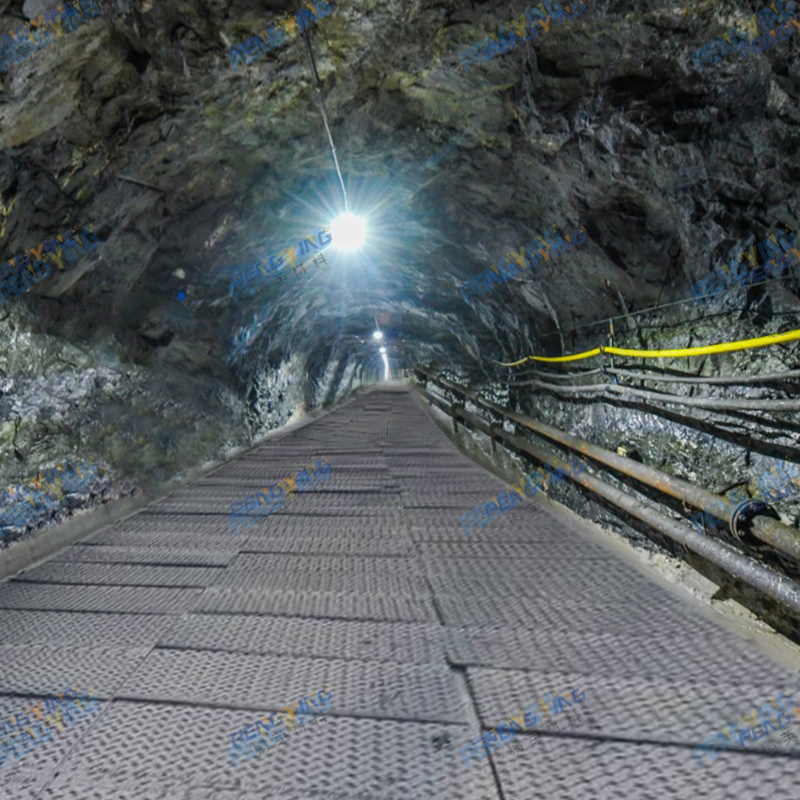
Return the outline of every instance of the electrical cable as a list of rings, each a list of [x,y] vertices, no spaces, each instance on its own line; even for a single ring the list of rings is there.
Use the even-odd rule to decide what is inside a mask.
[[[604,353],[643,358],[667,358],[690,357],[764,347],[800,339],[800,329],[780,334],[774,334],[756,338],[690,348],[683,348],[659,350],[643,350],[614,347],[598,347],[588,351],[567,356],[555,357],[529,356],[513,363],[499,362],[493,362],[501,366],[508,367],[518,366],[530,360],[551,363],[559,363],[585,359]]]
[[[610,321],[624,319],[642,314],[663,310],[671,307],[698,303],[694,297],[658,306],[654,306],[636,311],[601,319],[593,322],[584,323],[562,331],[563,335],[588,327],[599,325],[604,325]],[[755,285],[763,285],[773,283],[778,283],[795,277],[789,274],[778,277],[767,278]],[[740,308],[730,309],[701,319],[712,319],[719,316],[742,313]],[[558,335],[557,331],[539,335],[538,338],[547,338]],[[796,314],[798,312],[779,312],[780,315]],[[666,327],[661,325],[648,327]]]
[[[307,52],[310,60],[312,72],[315,82],[315,86],[320,106],[336,169],[343,193],[344,199],[345,212],[348,212],[348,203],[345,185],[339,164],[335,146],[330,127],[327,113],[322,94],[321,82],[318,73],[315,61],[311,47],[307,29],[303,27],[302,32]]]

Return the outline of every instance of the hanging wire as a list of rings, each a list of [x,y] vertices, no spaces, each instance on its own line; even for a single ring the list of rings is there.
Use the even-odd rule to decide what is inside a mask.
[[[312,73],[315,81],[315,87],[324,122],[325,127],[331,148],[336,169],[343,193],[344,199],[345,212],[348,212],[348,203],[346,190],[339,164],[334,143],[322,94],[321,84],[311,46],[307,28],[303,27],[302,32],[307,52],[310,60]]]
[[[638,315],[682,305],[697,304],[697,299],[689,298],[658,306],[654,306],[582,324],[562,331],[562,335],[588,327],[600,325],[617,320],[623,320],[629,317],[634,318]],[[699,321],[711,320],[715,317],[741,313],[741,308],[735,308],[730,310],[702,316]],[[780,276],[767,278],[755,285],[778,283],[796,277],[791,275]],[[545,338],[558,335],[558,330],[549,333],[541,334],[536,338]],[[775,312],[774,316],[797,315],[796,311],[788,312]],[[663,325],[657,325],[653,327],[667,327]],[[712,296],[705,295],[701,300]],[[700,308],[705,311],[705,306]]]

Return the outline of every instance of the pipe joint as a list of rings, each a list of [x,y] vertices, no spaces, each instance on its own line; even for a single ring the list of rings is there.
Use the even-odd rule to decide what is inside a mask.
[[[761,503],[755,498],[751,498],[738,505],[732,515],[729,527],[731,533],[739,542],[758,542],[757,538],[752,533],[751,524],[754,518],[758,515],[768,516],[774,519],[781,519],[776,511],[765,503]]]

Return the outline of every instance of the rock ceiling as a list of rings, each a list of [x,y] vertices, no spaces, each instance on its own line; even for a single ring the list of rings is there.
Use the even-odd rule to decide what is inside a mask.
[[[394,367],[429,361],[459,365],[479,376],[495,360],[559,346],[552,333],[625,311],[691,298],[690,285],[740,243],[764,238],[778,222],[796,228],[798,46],[795,36],[770,52],[696,69],[690,53],[761,8],[749,3],[587,2],[585,15],[466,71],[458,54],[526,11],[515,3],[341,0],[308,31],[352,211],[368,219],[367,247],[352,255],[328,250],[326,263],[234,304],[228,286],[232,273],[326,227],[342,210],[342,198],[303,40],[298,36],[234,71],[227,51],[295,11],[299,4],[242,0],[98,0],[99,15],[0,75],[0,173],[3,259],[74,227],[94,225],[101,245],[4,307],[5,370],[17,383],[5,386],[4,447],[28,458],[41,431],[25,411],[41,394],[36,363],[59,360],[60,389],[47,377],[52,420],[61,433],[78,403],[94,405],[96,435],[118,421],[120,406],[151,419],[136,402],[137,388],[161,417],[207,396],[208,414],[176,412],[172,423],[196,430],[229,418],[228,441],[241,440],[240,424],[255,413],[263,422],[289,395],[314,405],[307,388],[355,363],[378,369],[371,333],[377,322],[385,331]],[[580,249],[466,304],[458,286],[555,224],[565,233],[584,226],[589,239]],[[2,31],[49,12],[52,0],[0,1]],[[163,455],[174,443],[167,427],[157,448]],[[124,461],[131,437],[114,451]],[[276,375],[289,364],[294,383]],[[58,350],[61,341],[76,348],[69,356]]]

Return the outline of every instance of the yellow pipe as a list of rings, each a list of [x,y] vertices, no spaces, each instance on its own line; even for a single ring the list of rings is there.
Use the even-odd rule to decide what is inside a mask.
[[[601,353],[606,353],[632,357],[649,358],[664,358],[689,357],[763,347],[800,339],[800,329],[780,334],[776,334],[750,339],[691,348],[660,350],[638,350],[613,347],[600,347],[580,353],[561,357],[548,357],[530,356],[526,359],[511,363],[497,362],[502,366],[518,366],[529,360],[544,362],[568,362],[593,357]]]

